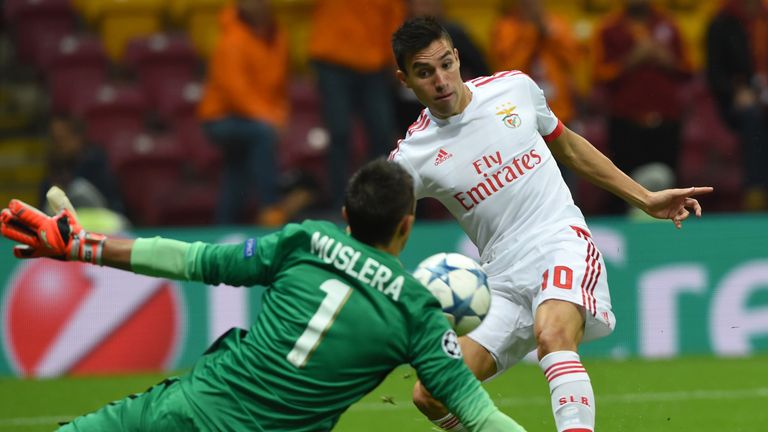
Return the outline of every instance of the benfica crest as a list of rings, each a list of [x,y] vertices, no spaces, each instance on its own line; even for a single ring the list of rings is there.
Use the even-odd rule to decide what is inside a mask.
[[[502,116],[502,121],[507,127],[511,128],[515,128],[519,127],[521,123],[521,119],[519,115],[514,112],[517,107],[509,103],[504,103],[501,107],[497,107],[498,111],[497,110],[496,115]]]

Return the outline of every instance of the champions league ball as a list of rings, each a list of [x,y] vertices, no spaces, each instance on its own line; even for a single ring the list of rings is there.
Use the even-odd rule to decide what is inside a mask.
[[[419,264],[413,274],[439,301],[447,318],[458,335],[464,335],[476,328],[484,318],[489,310],[491,298],[487,282],[487,275],[480,265],[469,257],[456,253],[439,253],[426,259]]]

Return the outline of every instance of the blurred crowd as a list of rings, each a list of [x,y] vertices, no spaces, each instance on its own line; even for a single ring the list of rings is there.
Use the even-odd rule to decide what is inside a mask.
[[[396,82],[389,35],[409,16],[435,16],[446,26],[460,55],[463,78],[469,79],[503,70],[518,69],[531,76],[544,91],[551,108],[566,125],[583,135],[633,178],[652,190],[688,183],[716,186],[706,208],[718,211],[764,211],[768,209],[768,1],[757,0],[255,0],[1,0],[4,24],[0,40],[0,164],[5,171],[1,195],[24,196],[31,180],[36,184],[28,199],[41,206],[46,188],[56,184],[70,193],[76,206],[108,209],[138,225],[237,224],[280,225],[297,217],[332,216],[342,204],[343,188],[350,173],[368,159],[387,155],[422,109],[412,93]],[[562,170],[576,201],[588,215],[627,214],[627,205]],[[417,210],[421,218],[443,218],[448,214],[437,204],[424,201]],[[40,153],[30,150],[40,135]]]

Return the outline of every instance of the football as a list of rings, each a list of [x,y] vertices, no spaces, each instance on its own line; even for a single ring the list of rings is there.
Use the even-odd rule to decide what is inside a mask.
[[[489,310],[491,298],[487,282],[487,275],[481,266],[473,259],[458,253],[439,253],[425,259],[418,265],[413,274],[439,301],[447,318],[458,335],[467,334],[478,326]]]

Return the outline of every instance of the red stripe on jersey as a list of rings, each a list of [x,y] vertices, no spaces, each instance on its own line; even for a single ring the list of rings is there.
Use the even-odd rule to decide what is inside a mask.
[[[414,127],[409,128],[408,133],[409,136],[414,134],[427,128],[430,123],[430,120],[428,116],[424,115],[423,119],[417,123],[420,123]]]
[[[403,141],[403,139],[399,139],[395,148],[390,153],[388,157],[388,160],[392,161],[399,151],[400,149],[400,145]]]
[[[476,87],[480,87],[489,83],[497,79],[505,77],[509,77],[517,75],[525,75],[521,72],[516,70],[509,71],[505,71],[499,72],[489,77],[482,77],[476,81],[474,79],[472,82]]]
[[[423,110],[422,110],[416,121],[411,124],[408,128],[407,131],[407,135],[410,135],[414,129],[415,129],[422,124],[426,116],[426,109],[425,109]]]
[[[552,141],[560,136],[564,130],[564,125],[558,118],[558,123],[555,129],[549,134],[543,137],[545,142],[548,143]]]
[[[563,362],[554,363],[544,371],[545,376],[548,376],[549,374],[554,372],[556,368],[567,367],[575,366],[576,365],[581,366],[581,365],[580,361],[565,361]]]

